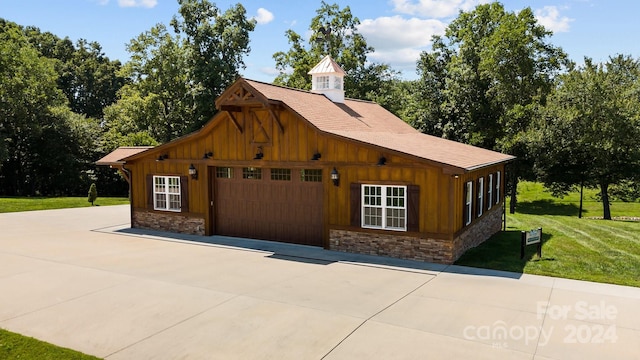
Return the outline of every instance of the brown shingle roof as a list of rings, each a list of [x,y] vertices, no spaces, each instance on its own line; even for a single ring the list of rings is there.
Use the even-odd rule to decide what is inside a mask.
[[[130,156],[132,156],[147,150],[154,147],[150,146],[132,146],[128,147],[119,147],[96,162],[96,165],[120,165],[124,164],[124,159]]]
[[[365,101],[346,99],[344,104],[334,103],[323,95],[300,90],[277,86],[256,81],[242,79],[249,85],[268,99],[281,102],[320,130],[325,132],[438,163],[455,167],[466,170],[470,170],[512,160],[513,156],[421,133],[376,103]]]

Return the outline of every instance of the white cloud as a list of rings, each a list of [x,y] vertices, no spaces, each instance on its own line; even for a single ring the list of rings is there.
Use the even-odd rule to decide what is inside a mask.
[[[399,13],[417,16],[440,18],[445,18],[457,15],[460,10],[467,11],[471,10],[478,4],[487,2],[487,0],[404,0],[391,0],[391,2],[394,6],[394,11]]]
[[[421,52],[428,49],[431,44],[431,39],[433,35],[443,35],[447,25],[438,20],[431,19],[427,20],[415,18],[407,19],[400,16],[395,16],[391,17],[382,17],[375,19],[364,19],[358,27],[358,31],[365,37],[368,45],[374,47],[375,53],[369,55],[370,59],[378,62],[389,63],[395,68],[401,68],[409,66],[415,70],[415,65]]]
[[[535,16],[538,22],[546,28],[554,32],[568,32],[570,27],[570,23],[574,20],[565,16],[560,16],[560,12],[556,6],[545,6],[541,9],[535,10]]]
[[[152,8],[156,6],[157,4],[157,0],[118,0],[118,5],[121,7],[139,7]]]
[[[266,9],[260,7],[257,11],[257,15],[253,17],[257,22],[259,24],[264,25],[262,24],[267,24],[273,21],[274,17],[273,13],[272,13]]]
[[[109,0],[94,0],[100,5],[107,5],[109,2]]]

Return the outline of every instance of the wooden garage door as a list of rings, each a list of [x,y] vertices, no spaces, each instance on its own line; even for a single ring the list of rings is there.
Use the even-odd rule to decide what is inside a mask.
[[[322,170],[278,169],[256,168],[217,168],[214,199],[215,209],[215,225],[216,233],[222,235],[260,239],[317,246],[322,246],[323,199]]]

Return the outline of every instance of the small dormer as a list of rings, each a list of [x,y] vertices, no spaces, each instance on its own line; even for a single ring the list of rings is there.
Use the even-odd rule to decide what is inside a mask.
[[[312,92],[314,93],[323,94],[332,101],[338,103],[344,103],[344,78],[345,72],[328,54],[312,69],[307,73],[312,75]]]

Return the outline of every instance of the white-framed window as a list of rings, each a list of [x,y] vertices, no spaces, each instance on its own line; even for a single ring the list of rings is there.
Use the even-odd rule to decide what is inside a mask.
[[[329,89],[329,80],[330,82],[329,76],[318,76],[316,79],[316,89]]]
[[[174,211],[178,212],[181,211],[181,200],[180,177],[176,176],[153,176],[154,186],[154,210]]]
[[[334,78],[334,89],[342,90],[343,85],[343,81],[342,77],[336,76]]]
[[[472,211],[473,189],[473,183],[474,182],[470,181],[465,184],[465,199],[464,220],[465,226],[470,224],[472,220]]]
[[[407,231],[407,186],[371,185],[362,185],[362,227],[366,228],[383,229],[401,231]]]
[[[484,201],[483,203],[484,197],[484,177],[480,177],[478,180],[477,191],[477,217],[481,217],[483,213],[483,209]]]
[[[489,173],[488,177],[487,192],[487,201],[488,209],[489,211],[492,207],[493,203],[493,186],[494,188],[493,179],[494,175]]]
[[[495,204],[499,204],[500,202],[500,178],[501,172],[499,171],[498,170],[496,174],[495,195]]]

